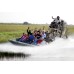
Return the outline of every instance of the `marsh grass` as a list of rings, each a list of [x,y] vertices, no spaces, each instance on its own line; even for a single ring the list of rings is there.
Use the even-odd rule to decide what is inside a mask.
[[[32,31],[36,28],[38,29],[42,29],[43,27],[44,26],[45,26],[46,31],[48,28],[49,27],[44,25],[35,25],[37,24],[33,25],[35,24],[31,25],[27,25],[15,24],[0,24],[0,43],[7,42],[8,40],[16,38],[21,37],[21,36],[24,32],[25,34],[27,29],[29,26]]]

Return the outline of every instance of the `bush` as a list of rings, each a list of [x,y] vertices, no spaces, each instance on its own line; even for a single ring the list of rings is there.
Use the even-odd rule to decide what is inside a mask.
[[[27,22],[25,22],[22,24],[29,25],[29,23]]]

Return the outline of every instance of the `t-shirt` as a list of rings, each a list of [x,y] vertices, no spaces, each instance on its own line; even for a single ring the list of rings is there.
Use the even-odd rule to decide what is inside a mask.
[[[34,36],[32,35],[30,35],[29,38],[32,42],[34,40]]]

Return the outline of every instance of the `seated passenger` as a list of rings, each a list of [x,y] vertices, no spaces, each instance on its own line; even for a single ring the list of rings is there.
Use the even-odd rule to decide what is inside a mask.
[[[38,41],[37,37],[35,37],[33,44],[37,45],[37,41]]]
[[[29,37],[29,43],[32,43],[34,40],[35,39],[33,34],[31,33]]]
[[[19,38],[15,40],[20,41],[21,41],[25,40],[26,36],[27,35],[23,33],[23,35]]]
[[[22,37],[18,40],[23,42],[27,39],[27,35],[23,33]]]
[[[40,39],[42,37],[39,31],[37,33],[37,37],[36,35],[37,39]]]
[[[41,44],[41,43],[44,39],[46,36],[45,32],[41,32],[43,33],[41,35],[38,31],[38,35],[37,33],[38,37],[37,40],[38,38],[37,43],[37,44]]]
[[[37,34],[37,31],[34,31],[34,35],[36,38]]]
[[[45,39],[46,38],[46,34],[43,30],[42,35],[42,39]]]

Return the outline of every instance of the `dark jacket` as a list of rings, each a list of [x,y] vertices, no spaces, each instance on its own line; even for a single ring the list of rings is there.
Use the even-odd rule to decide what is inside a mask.
[[[27,29],[27,34],[30,35],[31,35],[31,30]]]

